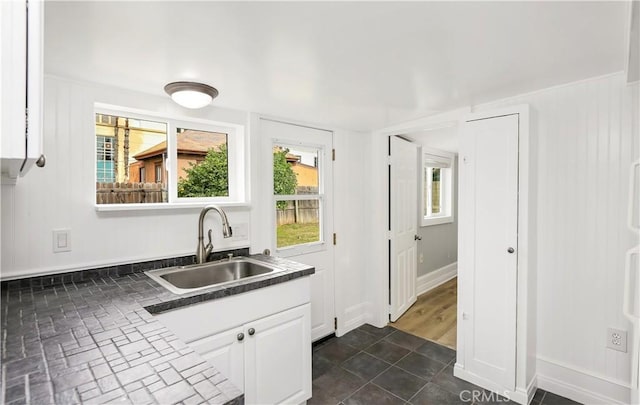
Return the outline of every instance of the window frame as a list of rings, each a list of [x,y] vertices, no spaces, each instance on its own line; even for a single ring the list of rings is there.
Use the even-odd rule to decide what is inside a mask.
[[[312,143],[303,142],[297,143],[290,140],[283,140],[275,138],[271,143],[271,151],[275,145],[291,148],[312,148],[318,151],[317,159],[318,175],[318,194],[273,194],[273,178],[271,191],[272,198],[271,208],[275,213],[277,201],[285,201],[318,200],[319,237],[318,241],[304,243],[282,247],[277,247],[277,214],[274,214],[273,227],[273,236],[275,251],[282,257],[288,257],[324,251],[327,249],[327,238],[325,226],[325,193],[324,164],[330,164],[325,145]],[[273,167],[273,154],[271,154],[271,163],[270,167]],[[273,177],[273,170],[271,174]]]
[[[421,227],[451,223],[455,221],[454,211],[455,173],[456,154],[441,150],[422,146],[420,153],[420,167],[419,196],[420,200],[418,216]],[[424,215],[430,205],[431,195],[432,171],[437,166],[430,166],[427,161],[429,156],[435,156],[443,160],[448,162],[449,167],[444,168],[440,167],[440,213],[428,215]],[[425,198],[425,187],[427,187],[427,195]]]
[[[125,116],[129,118],[165,123],[167,130],[167,151],[166,170],[168,194],[168,201],[160,203],[128,204],[94,204],[96,211],[144,210],[200,207],[213,203],[223,206],[248,206],[246,191],[247,187],[244,183],[246,176],[245,125],[198,118],[170,115],[101,103],[94,103],[92,125],[94,138],[92,144],[94,160],[93,166],[94,182],[93,192],[97,191],[94,185],[97,181],[97,163],[95,125],[95,114],[101,114],[115,116]],[[229,195],[225,197],[177,197],[177,190],[178,178],[177,171],[177,128],[184,128],[205,131],[227,133]]]

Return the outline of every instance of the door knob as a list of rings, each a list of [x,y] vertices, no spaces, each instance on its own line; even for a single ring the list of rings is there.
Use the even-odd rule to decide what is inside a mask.
[[[237,338],[238,341],[242,341],[244,338],[244,333],[238,333]]]
[[[414,235],[414,240],[417,241],[422,240],[422,237],[418,235]]]
[[[513,251],[515,251],[513,247],[509,247],[507,250],[507,252],[511,254],[515,252]]]

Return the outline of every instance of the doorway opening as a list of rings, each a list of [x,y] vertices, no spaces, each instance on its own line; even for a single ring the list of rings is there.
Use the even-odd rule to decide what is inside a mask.
[[[394,165],[399,159],[406,160],[405,156],[394,156],[394,152],[405,153],[398,148],[390,148],[391,159],[389,196],[390,216],[390,280],[391,326],[402,331],[456,350],[458,293],[457,279],[458,235],[457,208],[458,204],[457,177],[458,127],[457,120],[433,128],[402,133],[401,138],[415,145],[416,162],[414,169],[417,176],[416,193],[416,208],[411,216],[415,224],[415,257],[400,258],[394,244],[401,220],[393,208],[404,205],[397,199],[404,198],[398,191],[398,174],[394,174]],[[399,275],[398,259],[415,261],[415,276]],[[396,302],[412,295],[416,298],[403,306]],[[396,306],[406,307],[401,315],[393,312]]]

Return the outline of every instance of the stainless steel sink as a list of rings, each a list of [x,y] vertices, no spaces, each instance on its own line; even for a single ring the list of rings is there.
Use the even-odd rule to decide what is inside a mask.
[[[236,257],[228,260],[162,269],[154,270],[146,272],[147,275],[172,292],[179,294],[190,292],[230,283],[241,280],[260,276],[282,270],[266,263],[243,257]]]

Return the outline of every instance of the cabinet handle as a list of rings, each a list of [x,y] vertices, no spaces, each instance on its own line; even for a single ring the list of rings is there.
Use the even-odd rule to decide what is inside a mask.
[[[37,159],[36,164],[37,166],[41,168],[45,166],[46,162],[46,156],[43,154]]]
[[[251,336],[253,336],[255,333],[255,329],[253,328],[251,328],[248,330],[248,334]]]
[[[244,333],[239,333],[237,336],[237,340],[240,341],[242,341],[244,338]]]
[[[507,252],[511,254],[515,252],[515,251],[513,247],[509,247],[507,250]]]

